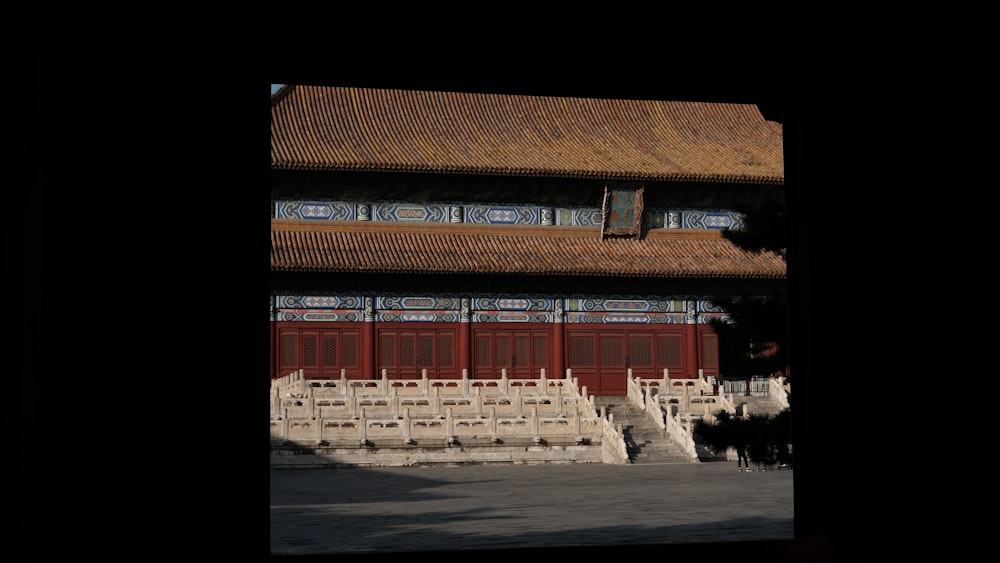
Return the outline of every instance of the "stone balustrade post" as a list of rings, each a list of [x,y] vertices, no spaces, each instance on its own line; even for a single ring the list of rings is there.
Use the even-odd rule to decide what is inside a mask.
[[[468,396],[469,392],[469,376],[467,367],[462,369],[461,391],[463,396]]]
[[[476,387],[473,394],[474,408],[474,412],[478,415],[482,414],[483,410],[483,399],[481,395],[480,388]]]
[[[341,368],[340,384],[339,382],[340,388],[340,394],[345,397],[347,393],[347,383],[346,368]]]
[[[537,411],[537,407],[531,407],[530,426],[530,430],[533,436],[538,436],[539,430],[539,421]]]

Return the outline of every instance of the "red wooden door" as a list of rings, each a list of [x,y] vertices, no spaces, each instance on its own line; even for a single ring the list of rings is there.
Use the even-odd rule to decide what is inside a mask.
[[[598,335],[598,388],[594,394],[610,396],[623,396],[627,394],[626,380],[627,376],[627,367],[626,363],[627,351],[625,345],[627,341],[626,334],[622,331],[617,332],[603,332]]]
[[[581,391],[586,387],[586,395],[601,395],[598,383],[598,372],[596,360],[597,334],[591,331],[581,332],[567,330],[566,355],[566,368],[571,370],[572,377],[577,379],[577,384]]]
[[[348,378],[360,378],[360,329],[354,325],[324,326],[319,323],[290,322],[277,324],[278,350],[278,376],[302,369],[307,379],[324,378],[335,379],[341,377],[341,370],[344,370]]]
[[[718,341],[718,336],[710,326],[705,326],[700,330],[699,363],[701,369],[703,369],[705,376],[719,377],[719,364]]]
[[[546,370],[547,377],[552,377],[550,355],[550,345],[551,331],[547,328],[509,328],[477,327],[473,333],[473,367],[472,378],[481,379],[493,379],[501,377],[502,369],[506,369],[508,378],[538,378],[542,369]]]
[[[664,367],[674,377],[682,377],[684,365],[683,344],[683,332],[679,329],[677,330],[666,330],[658,332],[656,336],[656,373],[650,377],[657,378],[662,378]]]
[[[426,368],[429,379],[458,379],[457,360],[456,333],[454,328],[433,327],[419,328],[404,325],[378,328],[376,363],[377,378],[385,370],[388,379],[419,379]]]
[[[680,377],[687,369],[698,364],[698,358],[686,358],[684,352],[684,326],[672,326],[632,328],[626,326],[593,328],[587,327],[574,327],[567,330],[566,365],[578,381],[578,385],[587,387],[587,393],[600,396],[623,396],[627,394],[627,377],[630,368],[634,378],[655,379],[663,377],[663,369],[667,368],[672,377]],[[701,354],[710,362],[717,362],[716,350],[707,344]],[[713,343],[714,334],[708,331],[702,333],[702,342]]]

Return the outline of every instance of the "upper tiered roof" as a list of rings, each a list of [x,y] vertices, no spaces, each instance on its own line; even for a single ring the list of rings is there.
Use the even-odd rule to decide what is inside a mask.
[[[290,85],[272,95],[271,122],[271,169],[300,170],[418,172],[602,179],[612,181],[698,181],[759,184],[783,184],[784,170],[781,124],[765,120],[755,104],[584,98]]]

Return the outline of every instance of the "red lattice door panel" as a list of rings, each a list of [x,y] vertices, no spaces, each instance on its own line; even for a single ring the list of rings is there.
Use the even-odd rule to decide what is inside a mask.
[[[547,329],[499,329],[488,327],[479,327],[474,330],[473,339],[473,378],[482,379],[495,379],[501,377],[502,370],[506,369],[508,378],[539,378],[542,368],[551,378],[550,358],[549,354],[551,331]]]
[[[455,330],[451,328],[442,329],[434,328],[423,329],[401,328],[380,328],[378,332],[376,357],[377,361],[376,369],[378,378],[384,369],[389,379],[419,379],[426,368],[429,379],[452,379],[458,377],[456,367],[458,363]]]
[[[348,378],[360,378],[360,330],[355,327],[317,327],[315,323],[287,323],[278,327],[278,375],[284,375],[301,369],[307,379],[324,378],[335,379],[340,377],[342,369]]]

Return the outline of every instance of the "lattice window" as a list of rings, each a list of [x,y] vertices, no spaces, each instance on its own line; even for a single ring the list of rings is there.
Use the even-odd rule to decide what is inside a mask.
[[[394,334],[381,334],[379,341],[379,365],[386,367],[391,367],[396,366],[395,355],[396,339]]]
[[[322,366],[327,367],[336,367],[337,363],[337,336],[334,334],[325,334],[322,338]]]
[[[318,362],[318,348],[317,335],[313,334],[301,335],[302,347],[302,366],[316,366]]]
[[[343,349],[342,353],[343,357],[343,366],[354,366],[358,365],[357,351],[358,349],[357,337],[352,334],[347,334],[343,336]]]
[[[418,348],[417,367],[419,368],[430,367],[434,365],[434,335],[422,335],[418,337]]]
[[[652,356],[652,340],[650,336],[636,336],[634,335],[629,337],[629,350],[628,357],[630,367],[653,367]]]
[[[399,366],[404,367],[415,366],[414,336],[410,336],[400,335],[399,350]]]
[[[568,342],[568,357],[570,366],[595,366],[593,343],[593,337],[570,336]]]
[[[714,336],[707,335],[702,336],[702,363],[705,368],[718,368],[718,359],[717,340]]]
[[[475,339],[475,357],[476,367],[490,367],[490,336],[477,336]]]
[[[657,337],[657,365],[661,367],[680,367],[682,363],[682,356],[681,352],[682,348],[680,335],[664,335]]]
[[[541,367],[547,365],[548,359],[548,352],[547,348],[548,338],[543,335],[535,335],[533,338],[533,343],[532,347],[533,355],[532,362],[537,367]]]
[[[525,367],[529,365],[529,338],[525,335],[514,336],[514,356],[513,363],[514,367]]]
[[[439,350],[438,364],[443,367],[453,367],[453,337],[449,335],[441,335],[438,340]]]
[[[622,336],[615,335],[613,336],[599,336],[599,359],[601,367],[624,367],[625,363],[623,346],[624,340]]]
[[[297,358],[297,335],[293,334],[284,334],[281,336],[280,357],[279,361],[281,366],[294,366],[298,365]]]
[[[501,368],[510,366],[511,358],[511,349],[509,336],[501,336],[499,335],[495,337],[495,353],[494,362],[496,366]]]

